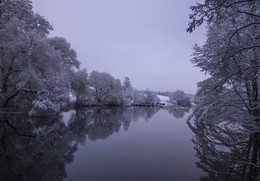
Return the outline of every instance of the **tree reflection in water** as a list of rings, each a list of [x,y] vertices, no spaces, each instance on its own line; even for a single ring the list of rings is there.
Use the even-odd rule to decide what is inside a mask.
[[[0,139],[0,161],[1,167],[0,176],[0,180],[52,180],[62,180],[62,178],[66,176],[65,169],[65,165],[73,160],[73,154],[77,149],[77,144],[73,142],[70,130],[60,121],[61,117],[45,118],[33,118],[35,119],[19,116],[13,116],[11,117],[5,118],[0,122],[1,126]]]
[[[62,180],[66,175],[65,167],[67,163],[72,162],[74,154],[78,147],[78,143],[83,144],[88,137],[90,140],[105,139],[121,129],[128,130],[131,121],[136,121],[141,118],[148,120],[159,110],[151,108],[107,109],[103,109],[97,108],[95,109],[81,109],[70,115],[69,121],[66,124],[62,116],[58,115],[50,117],[32,118],[21,116],[15,116],[1,117],[0,124],[0,162],[1,166],[0,173],[0,180],[6,180],[10,181],[17,180],[35,181],[48,180]]]
[[[185,114],[189,112],[191,110],[188,108],[174,109],[169,108],[167,109],[169,113],[173,115],[174,117],[178,119],[179,118],[183,118]]]
[[[212,124],[212,122],[200,120],[193,123],[188,121],[188,123],[195,135],[193,140],[199,161],[196,165],[201,168],[206,174],[203,176],[201,176],[201,180],[213,181],[220,180],[233,181],[256,180],[260,180],[260,135],[259,131],[253,130],[241,125],[232,123],[224,122],[220,122],[217,124]]]

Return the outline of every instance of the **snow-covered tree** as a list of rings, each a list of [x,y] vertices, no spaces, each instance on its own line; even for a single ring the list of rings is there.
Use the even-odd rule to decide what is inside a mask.
[[[123,84],[123,88],[126,89],[132,89],[132,87],[131,82],[129,77],[125,77]]]
[[[134,91],[130,81],[129,77],[125,77],[123,84],[123,104],[126,105],[131,105],[133,103],[134,95]]]
[[[31,2],[26,0],[17,0],[15,1],[1,1],[0,4],[0,59],[0,107],[6,107],[15,106],[21,109],[29,110],[32,107],[31,113],[35,113],[41,110],[58,111],[62,102],[68,95],[70,84],[69,78],[71,71],[78,67],[80,63],[77,61],[75,51],[71,49],[69,43],[63,38],[48,38],[47,35],[52,28],[49,23],[49,22],[39,15],[33,12]]]
[[[191,21],[187,30],[191,32],[205,21],[208,23],[207,34],[207,39],[204,45],[200,46],[196,45],[194,48],[195,52],[192,61],[194,64],[210,75],[208,79],[203,81],[198,84],[199,88],[197,95],[200,101],[197,109],[194,113],[195,117],[200,118],[203,116],[208,116],[221,115],[233,113],[235,120],[242,116],[244,121],[253,120],[259,120],[260,112],[260,94],[259,96],[260,86],[259,70],[260,62],[260,39],[259,35],[260,29],[260,1],[255,0],[247,1],[232,0],[218,1],[208,0],[203,3],[199,3],[191,7],[193,13],[190,17]]]
[[[171,94],[170,93],[169,100],[170,98],[170,102],[175,103],[175,101],[178,105],[186,107],[191,107],[191,101],[189,97],[183,92],[185,91],[180,90],[176,90],[176,91]]]
[[[159,102],[159,99],[156,94],[148,89],[146,89],[144,93],[144,103],[151,104],[151,103],[154,104]]]
[[[76,97],[76,106],[86,105],[88,102],[87,98],[88,99],[89,99],[90,93],[89,83],[87,70],[85,69],[74,72],[73,71],[73,76],[71,80],[71,87]]]
[[[144,90],[146,91],[142,91],[134,90],[133,97],[133,103],[136,104],[155,104],[159,102],[159,99],[157,95],[153,92],[148,89]]]
[[[30,68],[33,66],[30,62],[29,58],[33,52],[34,53],[33,49],[44,45],[46,42],[42,40],[47,32],[51,29],[51,27],[44,18],[40,17],[39,15],[35,15],[32,11],[32,7],[29,1],[2,1],[0,5],[0,21],[1,25],[0,30],[0,55],[1,59],[0,64],[0,107],[6,107],[15,99],[22,96],[25,97],[26,93],[28,99],[35,97],[36,92],[31,88],[27,86],[28,82],[28,77],[33,76],[35,69]],[[32,79],[30,83],[33,87],[37,83]],[[38,26],[43,27],[39,29]],[[22,106],[26,107],[26,104]]]
[[[136,89],[134,89],[133,96],[133,104],[140,104],[144,103],[144,92],[140,91],[139,91]]]
[[[108,73],[104,72],[103,72],[94,71],[90,73],[89,79],[90,85],[92,89],[92,93],[94,97],[95,101],[95,103],[100,104],[106,104],[117,105],[122,103],[122,87],[121,83],[119,79],[116,79]]]
[[[49,42],[51,47],[53,47],[56,52],[57,50],[58,56],[62,57],[61,58],[62,64],[64,68],[68,71],[74,70],[75,68],[79,68],[80,64],[80,63],[77,59],[77,54],[75,50],[71,48],[71,46],[70,44],[65,38],[61,37],[52,37],[54,38],[49,38]]]

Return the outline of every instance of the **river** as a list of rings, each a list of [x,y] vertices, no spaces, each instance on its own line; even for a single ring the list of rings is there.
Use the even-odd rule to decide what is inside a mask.
[[[0,173],[0,180],[6,180],[10,181],[15,180],[39,180],[47,181],[56,180],[77,181],[88,180],[92,181],[141,180],[183,180],[181,181],[198,180],[201,170],[194,165],[197,160],[195,154],[194,146],[191,140],[194,136],[186,121],[189,114],[189,110],[169,110],[154,108],[116,108],[112,109],[96,108],[91,109],[71,110],[55,116],[39,117],[30,117],[18,115],[6,116],[1,117],[0,128],[0,162],[1,166]]]
[[[0,115],[0,181],[52,181],[56,180],[73,181],[89,180],[94,181],[151,181],[155,180],[172,181],[188,181],[205,180],[209,181],[222,180],[234,181],[241,180],[259,180],[260,166],[260,134],[258,129],[258,122],[254,122],[228,121],[214,117],[214,119],[187,122],[187,118],[190,114],[188,110],[180,110],[133,107],[128,108],[99,108],[72,110],[55,115],[43,117],[31,117],[20,115]]]
[[[138,108],[136,115],[133,110],[127,113],[129,123],[126,124],[120,115],[117,120],[112,120],[113,124],[106,123],[93,126],[91,132],[85,142],[78,146],[78,150],[74,153],[74,161],[70,164],[66,166],[67,176],[66,180],[92,180],[90,181],[110,180],[182,180],[180,181],[198,180],[201,171],[195,165],[196,159],[194,146],[191,140],[194,135],[186,124],[186,120],[189,113],[179,110],[170,112],[166,110],[149,108],[143,109]],[[110,121],[109,116],[105,114],[99,121]]]

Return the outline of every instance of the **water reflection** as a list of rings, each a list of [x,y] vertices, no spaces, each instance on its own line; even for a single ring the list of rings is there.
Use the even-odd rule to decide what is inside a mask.
[[[60,121],[61,117],[45,118],[38,118],[32,119],[21,116],[14,116],[2,119],[0,125],[1,130],[0,133],[0,162],[1,166],[0,173],[0,180],[6,180],[10,181],[15,180],[62,180],[62,178],[66,176],[65,169],[65,165],[73,160],[73,154],[77,149],[77,144],[73,142],[73,138],[69,127],[67,127]]]
[[[167,109],[170,114],[171,114],[176,118],[183,118],[186,113],[189,113],[190,109],[188,108],[177,109],[173,109],[169,108],[170,109]]]
[[[194,123],[188,123],[195,135],[193,140],[199,161],[196,165],[201,168],[205,173],[205,175],[201,176],[201,180],[213,181],[218,180],[236,181],[241,180],[247,180],[249,181],[260,180],[260,133],[254,130],[245,127],[241,125],[232,123],[224,122],[218,123],[217,125],[204,121],[198,121]]]
[[[157,113],[159,109],[147,108],[112,109],[111,109],[83,109],[78,111],[72,112],[67,120],[61,115],[57,115],[52,117],[36,118],[31,118],[23,116],[16,116],[2,117],[0,121],[0,162],[1,166],[0,173],[0,180],[6,180],[10,181],[15,180],[61,180],[66,176],[65,165],[73,161],[73,156],[78,147],[78,143],[83,144],[87,138],[91,140],[105,139],[122,128],[128,130],[132,121],[136,121],[141,117],[149,120],[153,115]]]
[[[122,126],[124,130],[128,130],[130,125],[131,120],[132,121],[136,121],[142,117],[146,120],[148,120],[155,114],[159,111],[159,109],[149,108],[118,108],[112,109],[97,108],[93,109],[82,109],[77,111],[76,114],[74,124],[85,124],[80,127],[85,131],[87,135],[90,140],[105,139],[110,136],[114,133],[118,132]]]

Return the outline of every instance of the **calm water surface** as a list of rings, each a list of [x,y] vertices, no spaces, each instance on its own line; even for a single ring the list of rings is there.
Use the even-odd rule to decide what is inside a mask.
[[[191,140],[194,136],[186,121],[188,114],[188,110],[168,110],[149,108],[100,109],[92,109],[72,110],[56,116],[48,117],[31,118],[24,116],[5,116],[1,117],[0,126],[0,181],[50,181],[55,180],[78,181],[88,180],[91,181],[114,181],[139,180],[143,181],[162,180],[193,181],[199,178],[201,171],[194,163],[198,161],[195,155],[194,145]]]
[[[74,159],[72,163],[66,166],[67,177],[65,180],[120,180],[178,180],[183,181],[198,180],[201,171],[195,165],[196,160],[194,146],[191,140],[194,136],[187,125],[186,121],[188,114],[183,111],[178,111],[156,110],[149,108],[138,108],[134,110],[123,112],[117,114],[127,114],[111,118],[106,114],[101,111],[97,117],[89,124],[92,130],[88,134],[85,142],[79,145],[77,150],[74,155]]]
[[[230,122],[216,118],[212,120],[203,120],[186,123],[188,111],[182,110],[168,110],[149,108],[97,109],[88,109],[74,110],[50,117],[42,117],[10,116],[0,115],[0,181],[55,181],[59,180],[74,181],[125,181],[129,180],[138,181],[169,181],[191,181],[202,180],[213,181],[217,180],[236,181],[260,181],[260,132],[256,121],[252,121],[246,126],[237,122]]]

